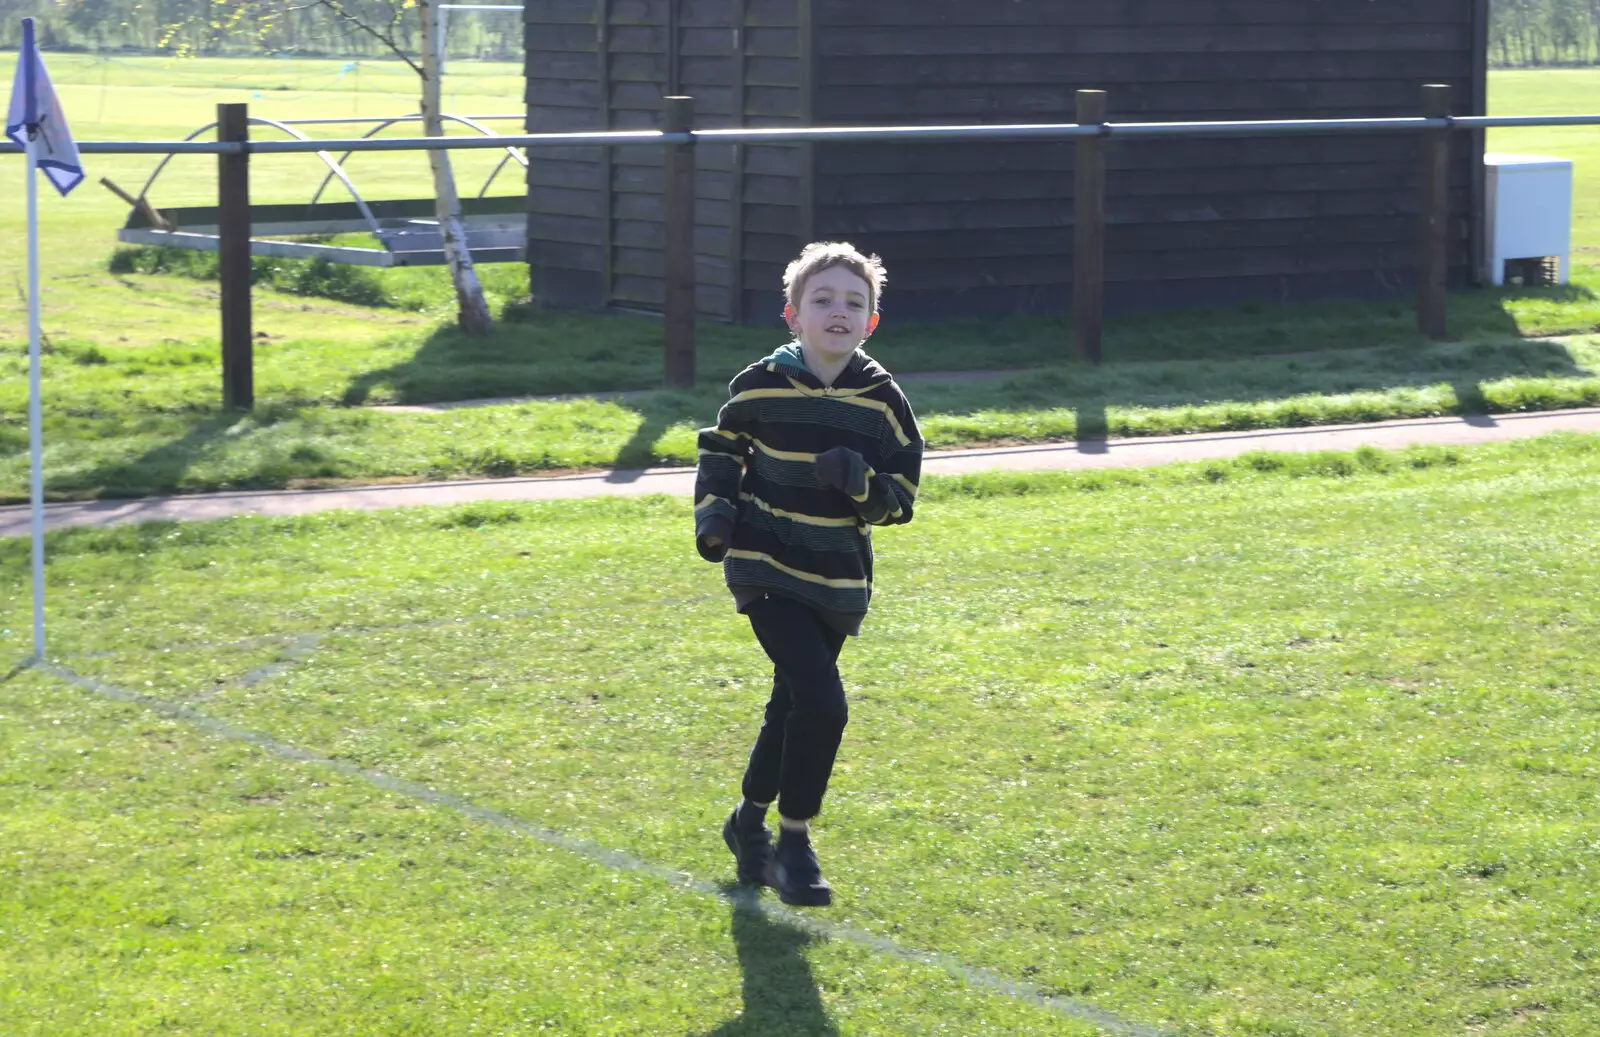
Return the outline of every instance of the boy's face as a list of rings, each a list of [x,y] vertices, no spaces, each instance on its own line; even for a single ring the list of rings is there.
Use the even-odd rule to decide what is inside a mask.
[[[785,315],[790,328],[806,350],[813,351],[822,360],[834,360],[851,355],[877,327],[878,315],[871,310],[869,282],[845,266],[832,266],[812,275],[805,283],[797,305],[786,306]]]

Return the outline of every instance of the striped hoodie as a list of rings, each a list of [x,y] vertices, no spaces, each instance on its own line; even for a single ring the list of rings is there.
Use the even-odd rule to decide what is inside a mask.
[[[767,592],[795,599],[820,611],[835,627],[854,634],[868,609],[872,587],[871,527],[911,521],[924,446],[912,410],[890,373],[859,349],[832,386],[824,386],[806,366],[798,345],[789,345],[740,373],[730,384],[730,399],[719,411],[717,426],[700,431],[695,515],[697,547],[707,561],[722,561],[727,582],[741,609]],[[706,544],[713,535],[723,542],[718,549]]]

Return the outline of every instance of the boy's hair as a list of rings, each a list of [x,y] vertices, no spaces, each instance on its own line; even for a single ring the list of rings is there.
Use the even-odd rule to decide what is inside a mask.
[[[887,277],[884,265],[877,255],[866,256],[849,242],[815,242],[804,247],[798,257],[787,266],[783,281],[787,303],[798,306],[807,281],[814,275],[836,266],[843,266],[866,281],[869,287],[869,304],[872,311],[877,312]]]

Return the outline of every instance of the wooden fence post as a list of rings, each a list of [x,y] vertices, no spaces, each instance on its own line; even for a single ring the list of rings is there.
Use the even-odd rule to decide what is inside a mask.
[[[695,379],[696,258],[695,247],[695,207],[696,165],[694,144],[664,145],[664,205],[665,245],[663,254],[665,383],[670,386],[693,386]],[[691,96],[669,96],[664,98],[664,132],[681,133],[691,131],[694,119],[694,102]]]
[[[1075,211],[1072,308],[1074,319],[1075,348],[1078,356],[1098,365],[1101,361],[1105,266],[1106,224],[1106,186],[1105,137],[1079,137],[1076,146]],[[1103,124],[1106,120],[1107,96],[1103,90],[1078,90],[1076,100],[1077,123],[1085,125]]]
[[[218,155],[218,211],[223,407],[233,409],[253,409],[253,346],[251,285],[249,156],[247,151],[236,155]],[[218,104],[218,141],[248,142],[248,104]]]
[[[1420,331],[1434,341],[1447,338],[1446,305],[1449,253],[1448,243],[1451,131],[1447,129],[1429,129],[1422,132],[1421,153],[1421,184],[1417,311]],[[1451,87],[1431,84],[1422,86],[1422,115],[1428,119],[1449,116]]]

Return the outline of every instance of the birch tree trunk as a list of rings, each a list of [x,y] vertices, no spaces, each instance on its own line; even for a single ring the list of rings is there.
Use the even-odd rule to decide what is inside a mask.
[[[435,187],[435,212],[441,234],[443,248],[458,301],[458,323],[469,334],[488,335],[493,327],[493,322],[469,252],[460,217],[460,207],[448,151],[431,149],[428,153]],[[421,19],[422,89],[421,113],[426,137],[444,137],[441,102],[440,61],[435,5],[438,0],[416,0]]]

